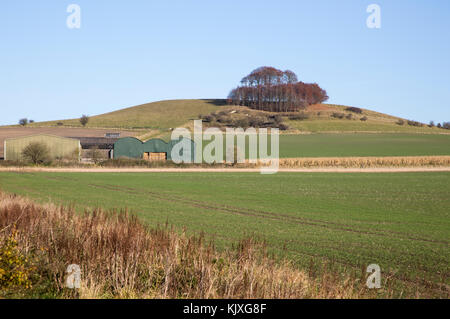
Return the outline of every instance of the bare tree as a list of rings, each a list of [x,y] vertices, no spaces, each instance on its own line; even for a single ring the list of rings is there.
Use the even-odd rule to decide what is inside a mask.
[[[101,160],[102,159],[101,155],[101,151],[100,153],[98,146],[92,146],[89,151],[89,156],[94,163],[94,164],[98,164]]]
[[[30,162],[34,164],[41,164],[46,162],[49,161],[49,150],[45,143],[38,142],[32,142],[26,146],[23,150],[22,152],[22,156],[25,160]]]
[[[89,116],[85,115],[82,115],[80,119],[81,120],[79,120],[83,127],[86,126],[89,121]]]

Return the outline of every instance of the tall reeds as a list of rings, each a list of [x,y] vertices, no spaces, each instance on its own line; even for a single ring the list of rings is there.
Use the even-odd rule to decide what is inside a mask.
[[[450,167],[450,156],[408,156],[406,157],[340,157],[304,158],[284,158],[280,159],[279,164],[281,168],[331,168],[341,167],[344,168],[363,168],[386,167],[422,167],[426,166],[435,167]]]

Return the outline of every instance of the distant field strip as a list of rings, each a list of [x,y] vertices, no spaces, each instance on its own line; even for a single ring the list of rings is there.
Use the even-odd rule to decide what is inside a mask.
[[[266,241],[271,252],[281,256],[287,256],[300,265],[307,266],[311,260],[324,260],[354,269],[359,269],[371,263],[379,263],[385,273],[417,289],[428,290],[437,296],[448,296],[450,253],[449,247],[450,241],[450,172],[422,173],[394,173],[390,174],[282,173],[266,176],[255,173],[106,173],[83,173],[1,172],[0,177],[0,190],[28,196],[43,202],[50,201],[74,206],[80,210],[86,207],[103,207],[107,209],[127,209],[151,224],[168,222],[181,229],[185,227],[190,232],[204,232],[220,247],[225,247],[245,236],[255,236]]]
[[[346,134],[315,134],[293,135],[280,135],[280,158],[287,158],[310,157],[383,157],[387,156],[391,157],[396,156],[434,156],[438,155],[443,156],[450,155],[450,135],[426,134],[392,134],[380,133],[378,134],[362,133]]]
[[[333,157],[311,158],[281,158],[279,164],[281,168],[292,168],[303,167],[307,168],[320,167],[358,167],[362,168],[377,167],[410,167],[433,166],[450,166],[450,156],[400,156],[396,157]]]

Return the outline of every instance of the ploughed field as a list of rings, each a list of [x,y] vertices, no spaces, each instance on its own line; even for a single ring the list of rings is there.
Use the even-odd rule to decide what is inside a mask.
[[[0,190],[28,196],[41,202],[52,202],[75,206],[80,211],[86,208],[128,209],[150,224],[163,224],[167,222],[180,230],[184,228],[189,232],[203,232],[220,247],[225,247],[246,236],[255,236],[267,242],[269,253],[287,257],[302,267],[326,261],[340,268],[357,271],[374,263],[380,265],[384,276],[409,289],[424,291],[434,296],[448,296],[450,253],[450,173],[307,173],[279,173],[275,175],[262,175],[254,173],[62,173],[23,172],[0,172]]]

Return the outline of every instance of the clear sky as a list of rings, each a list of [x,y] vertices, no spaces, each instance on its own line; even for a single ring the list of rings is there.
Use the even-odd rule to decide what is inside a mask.
[[[20,118],[26,117],[39,121],[72,118],[85,114],[93,115],[158,100],[196,98],[225,98],[241,78],[257,67],[266,65],[294,71],[304,82],[316,82],[328,92],[330,103],[358,106],[421,121],[450,121],[450,0],[316,0],[312,1],[208,0],[153,1],[149,0],[106,1],[98,0],[42,0],[38,1],[4,0],[0,4],[0,124],[16,124]],[[368,4],[377,3],[381,9],[381,29],[369,29],[366,24]],[[66,24],[68,4],[78,4],[81,9],[81,29],[69,29]]]

